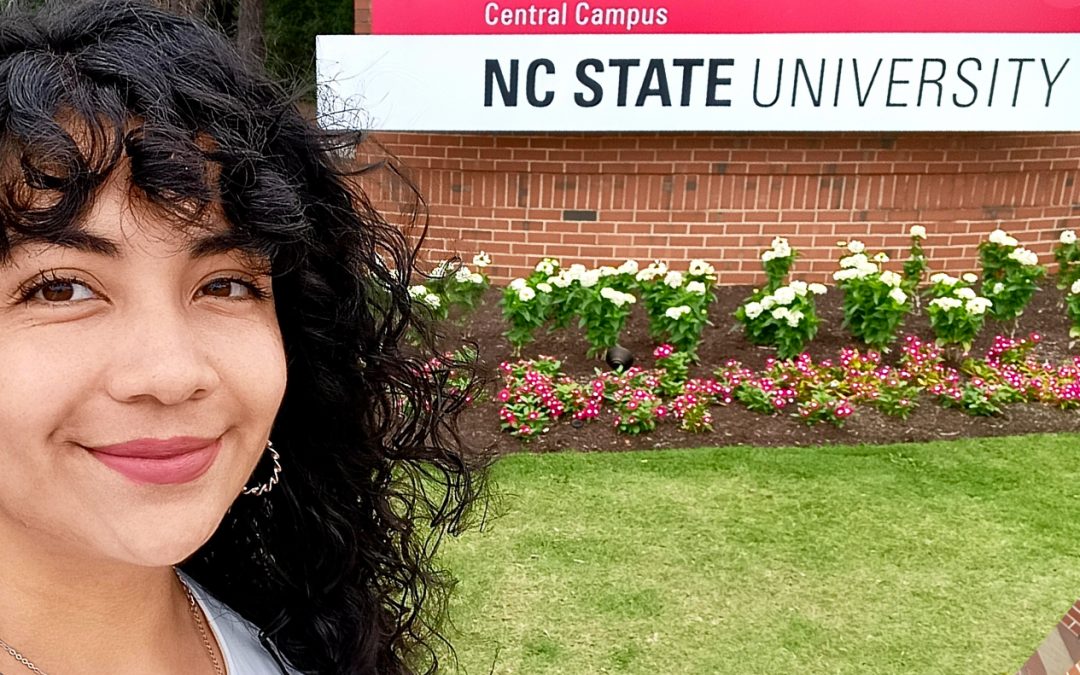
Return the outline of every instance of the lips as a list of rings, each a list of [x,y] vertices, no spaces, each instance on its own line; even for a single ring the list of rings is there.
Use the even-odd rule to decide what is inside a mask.
[[[162,485],[188,483],[202,476],[211,466],[219,453],[221,445],[220,438],[185,437],[165,439],[139,439],[118,444],[87,448],[91,455],[103,464],[137,483]]]

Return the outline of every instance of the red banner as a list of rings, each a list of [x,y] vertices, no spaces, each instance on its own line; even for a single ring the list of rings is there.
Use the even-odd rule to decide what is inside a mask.
[[[688,34],[767,33],[1080,33],[1080,0],[666,0],[566,0],[372,0],[372,33],[391,35],[424,34],[454,34],[661,33]]]

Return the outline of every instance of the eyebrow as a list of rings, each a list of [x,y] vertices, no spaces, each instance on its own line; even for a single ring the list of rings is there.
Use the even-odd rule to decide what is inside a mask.
[[[121,246],[112,239],[82,231],[71,231],[58,238],[24,234],[12,243],[12,248],[39,243],[66,248],[85,253],[104,256],[114,259],[119,259],[123,257]],[[192,258],[201,259],[224,253],[241,252],[249,255],[256,253],[250,245],[245,245],[231,232],[222,232],[193,237],[187,244],[185,249]]]

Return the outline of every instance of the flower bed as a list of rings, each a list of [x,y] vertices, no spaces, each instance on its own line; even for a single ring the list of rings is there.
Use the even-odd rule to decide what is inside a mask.
[[[924,405],[959,411],[969,416],[1007,418],[1008,408],[1026,405],[1041,408],[1023,419],[1040,419],[1080,407],[1080,358],[1066,354],[1058,343],[1080,335],[1080,248],[1072,231],[1063,232],[1053,254],[1059,267],[1055,291],[1042,293],[1047,267],[1005,231],[995,229],[981,245],[979,271],[936,272],[923,250],[925,229],[910,228],[910,246],[902,263],[855,240],[840,242],[834,289],[795,278],[798,252],[779,236],[760,254],[766,283],[724,308],[740,288],[715,288],[716,272],[706,260],[694,260],[684,272],[657,261],[641,269],[636,261],[590,269],[546,257],[528,278],[516,279],[501,290],[499,330],[514,358],[499,358],[502,386],[494,400],[503,431],[530,442],[568,421],[578,436],[590,436],[597,421],[624,435],[642,435],[673,427],[683,432],[714,433],[725,425],[717,421],[717,408],[733,407],[771,417],[795,418],[810,427],[827,424],[839,430],[862,409],[903,423]],[[490,285],[486,275],[440,267],[431,283],[415,288],[414,298],[438,318],[452,305],[462,310],[473,327],[478,317],[470,315]],[[729,350],[736,330],[742,341],[769,350],[762,364],[740,358]],[[551,336],[575,339],[577,344],[546,352],[559,357],[531,358]],[[583,374],[563,365],[583,352],[593,367]],[[479,337],[483,359],[493,361],[492,336]],[[1045,334],[1051,335],[1051,353],[1033,354]],[[1053,421],[1056,428],[1072,429],[1075,416]],[[595,367],[597,357],[606,354],[611,373]],[[491,261],[482,253],[472,262],[481,269]],[[1011,339],[1021,329],[1033,330],[1029,339]],[[648,340],[625,349],[644,332]],[[719,338],[728,352],[714,348]],[[980,340],[986,355],[977,358]],[[636,352],[639,367],[630,368]]]
[[[1080,355],[1057,365],[1037,359],[1033,353],[1042,336],[1033,332],[1028,338],[1015,339],[999,336],[983,358],[965,358],[957,368],[948,364],[941,348],[910,335],[905,338],[895,365],[883,364],[881,352],[844,348],[837,359],[817,362],[806,352],[793,359],[768,359],[758,372],[730,359],[706,378],[689,378],[686,356],[665,343],[653,351],[654,368],[633,367],[617,371],[596,371],[591,377],[576,379],[563,374],[559,360],[549,357],[501,363],[502,386],[495,398],[502,404],[499,414],[503,430],[526,441],[548,432],[557,423],[569,423],[578,429],[588,422],[608,421],[619,431],[630,435],[651,432],[660,424],[674,423],[683,431],[698,433],[714,431],[712,408],[737,404],[763,415],[793,414],[809,425],[828,423],[840,428],[858,407],[868,407],[905,421],[923,399],[976,416],[1001,415],[1008,404],[1039,403],[1065,410],[1080,409]]]
[[[666,406],[666,413],[648,433],[628,434],[616,428],[614,407],[588,388],[602,362],[584,355],[588,345],[584,331],[572,325],[553,332],[540,331],[522,353],[522,358],[536,358],[543,354],[558,355],[560,373],[578,386],[577,393],[593,402],[583,415],[594,419],[575,427],[570,419],[546,421],[549,431],[526,443],[503,430],[499,412],[503,405],[495,396],[502,389],[498,363],[518,361],[504,335],[506,325],[500,313],[500,289],[491,289],[468,321],[465,332],[477,341],[493,380],[492,399],[478,402],[464,414],[463,431],[472,445],[498,454],[526,450],[540,452],[568,449],[607,450],[746,444],[770,446],[839,443],[877,443],[1057,431],[1080,431],[1080,412],[1031,401],[1000,402],[1001,413],[978,417],[946,403],[941,396],[955,398],[957,392],[945,378],[939,391],[923,386],[907,401],[916,403],[906,418],[882,410],[882,404],[851,403],[851,413],[841,410],[842,424],[807,424],[798,404],[814,416],[809,399],[786,403],[782,414],[764,416],[740,401],[695,408],[693,399],[675,400],[670,391],[659,395],[659,402],[648,401],[644,407]],[[733,360],[755,375],[766,371],[776,351],[750,343],[733,316],[754,289],[744,286],[716,287],[716,301],[708,308],[712,326],[705,327],[696,364],[687,364],[687,377],[705,388],[705,396],[716,397],[710,381],[720,382],[713,372]],[[1038,364],[1068,365],[1076,352],[1069,350],[1070,321],[1062,307],[1068,294],[1047,281],[1016,324],[1022,336],[1035,331],[1041,338],[1028,355]],[[816,299],[821,328],[806,348],[809,362],[818,366],[831,358],[833,367],[843,366],[842,360],[853,341],[843,326],[843,295],[832,289]],[[637,356],[639,365],[650,369],[655,363],[646,313],[639,304],[630,314],[620,342]],[[1011,326],[988,318],[984,329],[973,341],[972,354],[991,364],[995,337],[1007,332]],[[682,429],[679,408],[689,409],[691,416],[707,412],[711,430],[693,435]],[[923,339],[931,334],[925,304],[922,312],[908,316],[904,330]],[[898,344],[875,367],[896,365],[902,351]],[[1014,377],[1007,362],[998,366],[1003,377]],[[960,362],[948,361],[942,367],[959,368]],[[904,406],[902,394],[896,393],[895,405]],[[974,387],[988,386],[985,379]]]

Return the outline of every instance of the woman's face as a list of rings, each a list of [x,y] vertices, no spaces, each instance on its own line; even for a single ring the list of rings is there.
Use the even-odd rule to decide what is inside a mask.
[[[114,251],[98,252],[89,247],[34,243],[16,246],[10,263],[0,265],[0,533],[14,533],[54,553],[153,566],[173,564],[187,557],[211,536],[262,455],[287,384],[284,352],[272,298],[267,271],[236,252],[192,251],[211,231],[184,235],[127,199],[127,177],[117,174],[88,211],[83,230]]]

